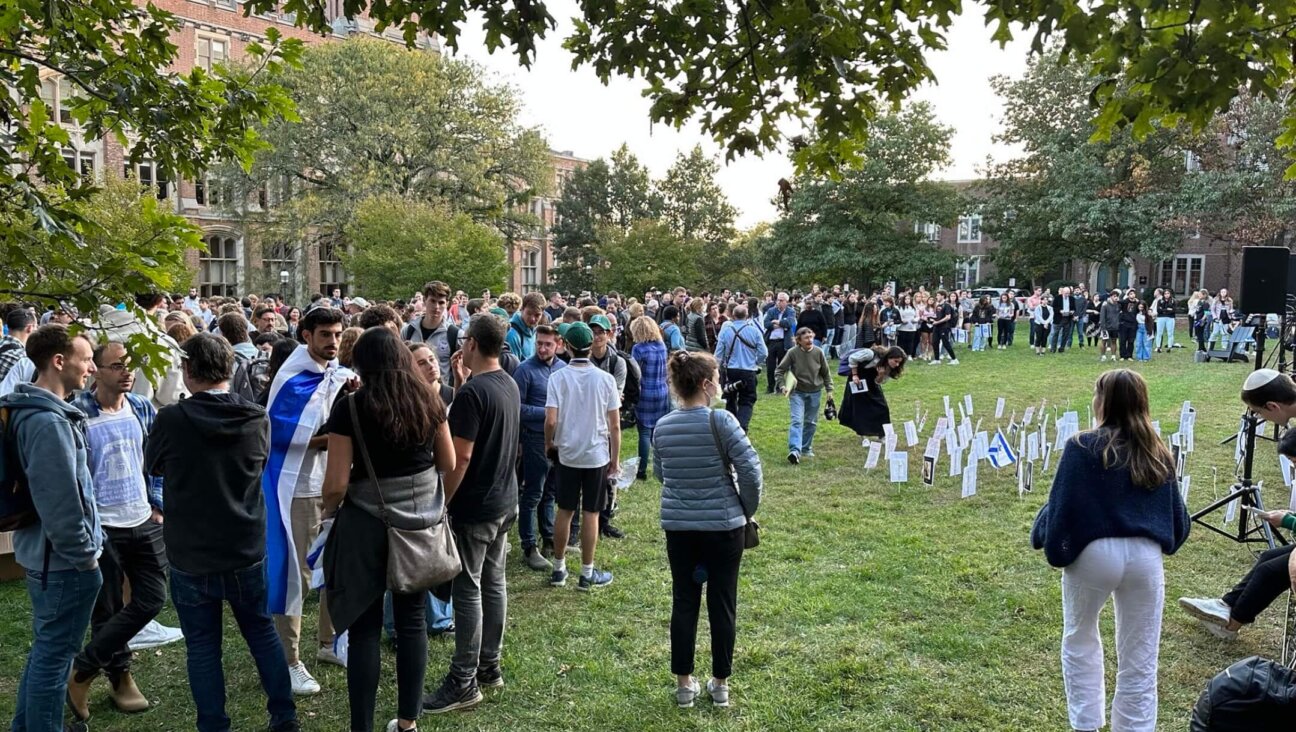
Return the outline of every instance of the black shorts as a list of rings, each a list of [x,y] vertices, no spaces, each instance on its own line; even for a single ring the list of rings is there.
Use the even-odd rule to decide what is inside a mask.
[[[607,468],[577,468],[558,464],[556,471],[556,506],[562,510],[575,511],[579,509],[585,512],[601,512],[606,506],[606,491],[603,486],[607,478]]]

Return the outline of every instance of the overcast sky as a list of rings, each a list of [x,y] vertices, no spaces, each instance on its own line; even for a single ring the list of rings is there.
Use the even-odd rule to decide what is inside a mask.
[[[553,149],[587,159],[606,157],[624,141],[658,178],[664,174],[679,152],[699,143],[712,155],[721,150],[693,124],[681,130],[648,122],[649,102],[640,95],[642,81],[615,77],[604,87],[590,68],[571,71],[571,55],[560,46],[571,27],[570,18],[578,12],[575,0],[550,0],[547,4],[560,26],[539,44],[536,62],[529,71],[517,64],[515,57],[503,50],[488,55],[480,27],[466,27],[460,39],[459,57],[472,59],[521,91],[525,102],[524,123],[542,127]],[[990,32],[977,14],[958,19],[948,36],[949,50],[929,59],[939,84],[921,89],[914,98],[932,102],[939,119],[956,130],[951,150],[953,162],[941,177],[954,180],[974,177],[988,155],[1000,158],[1011,153],[991,142],[999,124],[1000,104],[989,85],[989,78],[997,74],[1020,76],[1026,64],[1027,43],[1017,40],[1002,51],[989,40]],[[785,155],[769,152],[762,158],[748,156],[725,165],[721,158],[720,184],[739,213],[738,224],[744,228],[776,217],[772,201],[779,178],[791,176],[793,170]]]

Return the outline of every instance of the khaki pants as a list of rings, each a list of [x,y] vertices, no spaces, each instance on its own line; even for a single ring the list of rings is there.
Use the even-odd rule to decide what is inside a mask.
[[[322,497],[293,498],[290,517],[294,544],[302,577],[303,595],[310,586],[311,571],[306,562],[308,549],[317,536],[321,520]],[[302,616],[274,615],[274,621],[282,643],[287,663],[292,666],[300,660],[299,647]],[[320,589],[319,602],[318,643],[331,648],[334,640],[334,632],[328,612],[324,590]]]

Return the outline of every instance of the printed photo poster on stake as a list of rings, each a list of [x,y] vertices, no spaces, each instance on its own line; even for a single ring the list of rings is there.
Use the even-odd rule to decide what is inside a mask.
[[[957,432],[952,429],[948,429],[944,435],[944,442],[946,446],[946,450],[951,454],[959,448],[960,441],[959,441]]]
[[[1026,452],[1027,458],[1027,462],[1034,462],[1040,458],[1039,450],[1040,446],[1039,434],[1036,432],[1030,432],[1027,438],[1027,447]]]
[[[1018,480],[1019,497],[1022,497],[1026,493],[1032,492],[1034,472],[1034,464],[1028,460],[1019,463]]]
[[[1042,444],[1043,458],[1043,472],[1047,472],[1050,470],[1051,462],[1051,456],[1053,452],[1053,445],[1047,442]]]
[[[966,394],[963,398],[963,402],[966,409],[966,414],[969,416],[974,416],[973,401],[971,394]]]
[[[885,454],[888,458],[896,452],[898,437],[895,433],[885,435],[884,440]]]
[[[1161,425],[1159,420],[1152,420],[1151,424],[1154,431],[1158,437],[1162,437]]]
[[[960,449],[951,453],[949,457],[950,464],[949,477],[956,477],[960,475],[962,471],[962,457],[963,451]]]
[[[1238,506],[1240,502],[1240,498],[1236,496],[1236,490],[1230,494],[1232,498],[1227,504],[1225,514],[1222,523],[1226,527],[1233,523],[1236,517]]]
[[[888,459],[890,471],[890,482],[895,483],[907,483],[908,479],[908,462],[909,456],[907,452],[893,452]]]
[[[1184,503],[1187,504],[1189,498],[1189,494],[1191,483],[1191,476],[1185,475],[1180,481],[1180,487],[1181,497]]]
[[[1022,425],[1031,425],[1033,418],[1035,409],[1034,406],[1028,406],[1024,412],[1023,416]]]
[[[913,421],[906,421],[904,425],[905,435],[907,447],[913,447],[917,445],[919,440],[918,435],[918,431],[916,425]]]
[[[968,464],[964,467],[962,477],[962,485],[961,498],[969,498],[975,495],[977,490],[978,466],[976,460],[970,460]]]
[[[933,436],[927,440],[924,452],[924,457],[938,457],[940,453],[943,442],[935,437]]]
[[[934,481],[936,461],[936,457],[924,456],[923,460],[922,475],[922,481],[925,486],[934,486]]]
[[[868,451],[865,464],[865,470],[871,470],[877,467],[882,448],[882,444],[877,442],[870,442],[868,445]]]
[[[996,401],[996,406],[994,416],[995,421],[1002,419],[1007,400],[1003,397],[998,397]]]

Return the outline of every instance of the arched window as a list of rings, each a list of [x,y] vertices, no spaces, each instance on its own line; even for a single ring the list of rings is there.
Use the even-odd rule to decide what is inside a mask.
[[[344,296],[348,292],[347,279],[340,256],[340,245],[332,237],[322,241],[319,246],[320,293],[331,296],[334,289],[340,290]]]
[[[239,249],[239,241],[231,234],[212,233],[203,238],[208,250],[199,256],[199,288],[201,296],[217,296],[234,297],[238,295]]]

